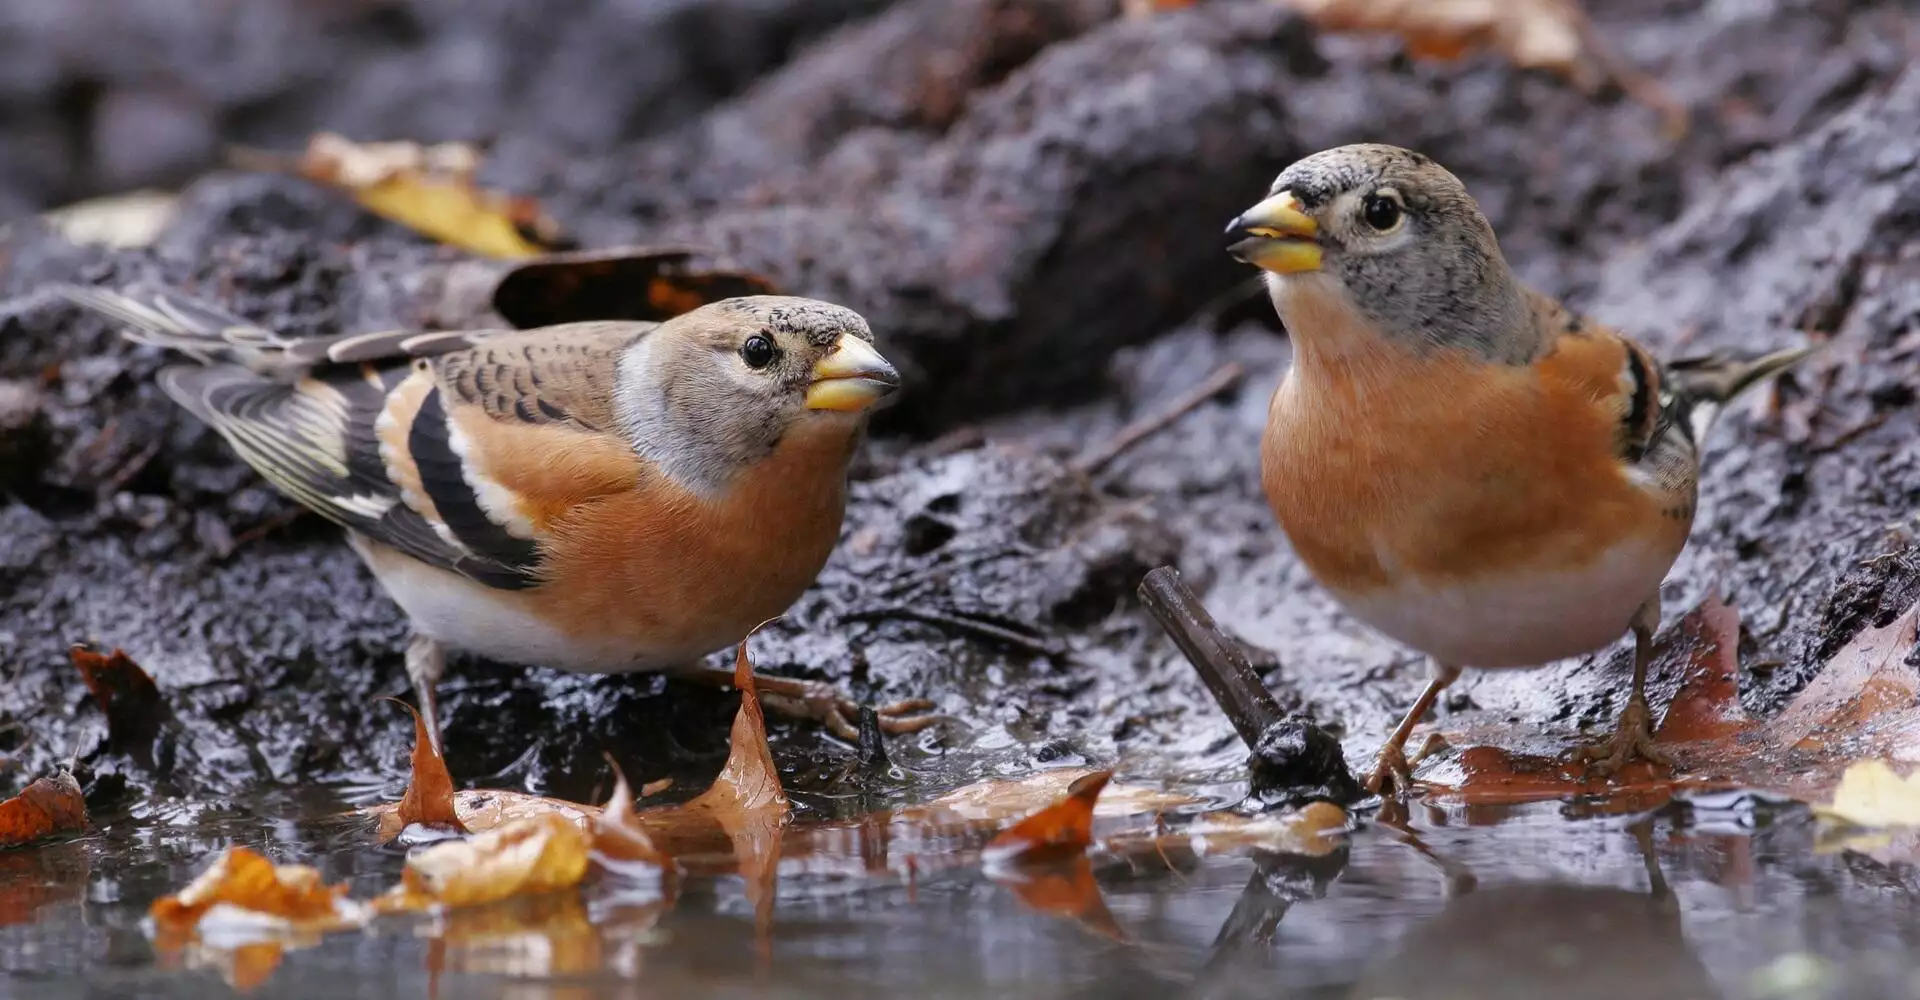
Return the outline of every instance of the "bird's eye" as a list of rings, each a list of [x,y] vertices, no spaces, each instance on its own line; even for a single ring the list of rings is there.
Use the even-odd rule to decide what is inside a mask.
[[[1379,232],[1387,232],[1393,230],[1401,222],[1403,211],[1397,198],[1380,192],[1376,192],[1365,197],[1362,208],[1362,217],[1368,226]]]
[[[771,339],[763,335],[756,334],[746,340],[740,350],[741,357],[751,369],[764,369],[773,362],[777,352]]]

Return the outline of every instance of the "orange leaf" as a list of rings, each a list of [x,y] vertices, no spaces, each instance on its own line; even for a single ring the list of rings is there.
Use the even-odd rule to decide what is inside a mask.
[[[164,706],[161,693],[149,675],[123,651],[117,648],[109,655],[103,655],[78,644],[70,647],[70,657],[88,690],[107,717],[110,737],[117,742],[126,743],[152,739],[157,729]]]
[[[1022,820],[992,839],[982,854],[989,863],[1003,860],[1042,861],[1061,859],[1082,853],[1091,844],[1093,815],[1101,791],[1111,779],[1112,771],[1099,771],[1085,776],[1072,783],[1065,798]]]
[[[190,930],[217,905],[224,904],[256,914],[279,918],[290,925],[341,925],[356,922],[357,916],[344,898],[345,885],[326,886],[317,870],[305,865],[278,865],[246,847],[229,848],[215,864],[177,894],[163,897],[152,904],[150,914],[159,928],[176,933]]]
[[[595,860],[605,867],[623,870],[637,865],[656,870],[670,864],[670,859],[654,842],[635,813],[631,790],[618,766],[608,759],[615,772],[616,783],[608,802],[592,821],[592,852]]]
[[[69,772],[62,770],[49,777],[39,779],[28,785],[19,795],[0,803],[0,848],[15,846],[64,833],[83,831],[88,823],[84,798],[77,782]]]
[[[424,720],[413,706],[391,698],[412,716],[415,726],[416,741],[412,756],[412,771],[409,785],[400,802],[379,812],[379,834],[382,844],[391,841],[408,827],[416,824],[441,830],[465,833],[468,829],[461,821],[456,810],[453,783],[442,754],[433,746]]]
[[[588,865],[588,840],[577,825],[552,812],[514,821],[468,839],[440,843],[416,851],[407,858],[407,880],[401,888],[416,896],[423,894],[451,907],[476,906],[509,898],[570,888],[582,881]]]

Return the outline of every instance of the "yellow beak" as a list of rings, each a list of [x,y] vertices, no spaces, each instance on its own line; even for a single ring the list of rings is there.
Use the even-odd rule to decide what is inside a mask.
[[[1227,251],[1241,261],[1277,274],[1287,274],[1318,270],[1322,262],[1322,252],[1317,240],[1318,223],[1302,211],[1297,198],[1289,191],[1282,191],[1255,205],[1229,223],[1226,233],[1245,237],[1230,246]]]
[[[833,350],[813,366],[813,381],[806,394],[805,403],[809,409],[854,412],[862,411],[900,387],[899,373],[870,343],[859,337],[842,333]]]

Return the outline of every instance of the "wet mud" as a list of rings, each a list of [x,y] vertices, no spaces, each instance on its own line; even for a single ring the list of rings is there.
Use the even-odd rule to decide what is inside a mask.
[[[76,756],[93,806],[111,811],[167,786],[192,800],[277,784],[390,784],[403,775],[411,728],[380,696],[404,694],[403,621],[330,528],[276,495],[150,383],[160,357],[122,345],[103,324],[35,292],[43,282],[165,280],[292,334],[446,321],[445,273],[461,259],[296,179],[217,173],[198,131],[291,148],[317,127],[421,139],[500,134],[488,180],[538,196],[582,243],[697,243],[796,292],[839,300],[865,313],[909,381],[860,458],[842,543],[817,585],[754,645],[765,670],[832,681],[865,700],[931,697],[954,724],[892,746],[895,759],[933,785],[1076,758],[1122,760],[1136,774],[1197,782],[1236,781],[1247,748],[1134,596],[1147,569],[1176,564],[1226,627],[1247,640],[1276,700],[1342,733],[1350,759],[1370,751],[1425,676],[1419,660],[1340,615],[1293,558],[1258,493],[1256,439],[1288,349],[1261,301],[1220,309],[1248,275],[1219,248],[1219,228],[1295,157],[1347,141],[1384,140],[1425,150],[1464,177],[1523,277],[1672,353],[1830,340],[1826,356],[1722,422],[1710,443],[1699,527],[1665,594],[1669,623],[1714,588],[1742,611],[1743,696],[1756,713],[1781,704],[1853,635],[1906,609],[1920,589],[1920,86],[1920,21],[1898,3],[1593,3],[1600,34],[1690,106],[1693,128],[1671,142],[1647,107],[1484,60],[1410,64],[1378,40],[1323,37],[1277,5],[1217,1],[1137,22],[1094,2],[901,0],[895,3],[658,4],[635,25],[617,4],[586,4],[549,27],[552,65],[509,45],[513,4],[454,15],[433,5],[374,4],[326,38],[366,55],[329,64],[283,35],[251,39],[263,65],[174,95],[202,117],[148,143],[114,133],[132,85],[82,59],[0,101],[53,161],[0,161],[0,204],[35,210],[98,187],[199,178],[153,250],[82,248],[21,217],[0,235],[0,712],[0,756],[23,775]],[[443,692],[450,761],[458,779],[583,797],[604,786],[603,749],[634,779],[710,774],[723,756],[732,696],[651,676],[579,677],[457,659]],[[1544,670],[1469,679],[1439,709],[1450,725],[1509,719],[1566,734],[1613,718],[1626,673],[1624,649]],[[114,749],[67,652],[77,641],[126,650],[151,673],[180,725],[165,774]],[[1073,461],[1231,362],[1247,378],[1089,475]],[[840,789],[858,754],[807,726],[785,725],[774,745],[796,788]],[[689,65],[675,39],[709,17],[741,39],[718,65]],[[141,36],[136,23],[94,28],[103,53]],[[796,24],[823,34],[790,52],[767,39]],[[485,54],[477,70],[442,50],[470,35]],[[148,51],[167,66],[188,58],[170,33]],[[78,95],[53,109],[19,110],[48,88]],[[395,53],[417,72],[394,97]],[[614,54],[607,37],[645,39]],[[142,161],[134,147],[181,151]]]

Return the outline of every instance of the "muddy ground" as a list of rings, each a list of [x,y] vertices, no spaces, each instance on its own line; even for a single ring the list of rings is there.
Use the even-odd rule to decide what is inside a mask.
[[[1482,58],[1445,66],[1408,63],[1382,40],[1324,37],[1277,5],[1219,0],[1137,22],[1094,0],[905,0],[878,2],[578,3],[533,25],[522,4],[354,3],[311,26],[315,5],[255,1],[237,24],[245,65],[205,61],[192,24],[109,17],[104,2],[52,21],[8,13],[0,205],[17,218],[0,239],[0,747],[12,780],[77,754],[95,807],[158,787],[215,796],[263,782],[399,781],[411,734],[403,715],[376,698],[404,692],[402,620],[329,527],[281,499],[149,383],[160,359],[35,290],[49,280],[174,282],[292,334],[450,320],[432,277],[458,258],[295,179],[210,172],[219,139],[294,147],[318,127],[364,138],[494,138],[489,180],[537,196],[586,245],[679,240],[709,246],[797,291],[863,311],[910,380],[859,463],[843,542],[817,586],[754,646],[765,669],[834,681],[872,702],[926,695],[957,724],[895,745],[896,758],[924,764],[950,749],[940,779],[1070,757],[1125,758],[1138,774],[1232,776],[1243,751],[1226,720],[1133,596],[1146,569],[1176,563],[1224,623],[1253,644],[1275,695],[1345,733],[1350,758],[1370,751],[1425,675],[1419,660],[1340,615],[1294,561],[1257,492],[1256,436],[1288,350],[1263,303],[1208,309],[1248,274],[1222,253],[1218,229],[1292,159],[1341,142],[1388,141],[1429,152],[1468,182],[1522,276],[1671,352],[1833,340],[1828,357],[1722,423],[1712,440],[1698,528],[1666,592],[1669,622],[1715,587],[1740,606],[1749,708],[1777,706],[1857,631],[1911,606],[1920,585],[1920,17],[1902,3],[1634,0],[1591,3],[1601,37],[1691,109],[1692,129],[1673,142],[1647,107]],[[603,748],[634,778],[712,770],[722,753],[732,697],[647,676],[600,679],[457,660],[443,700],[455,776],[582,796],[604,775]],[[1565,731],[1612,720],[1627,663],[1619,650],[1538,672],[1468,680],[1447,698],[1441,717],[1523,720]],[[176,715],[159,773],[107,748],[103,720],[66,658],[77,640],[125,648],[152,673]],[[184,211],[150,251],[76,247],[24,215],[99,190],[191,180]],[[1089,477],[1070,461],[1233,360],[1248,379]],[[801,725],[775,733],[776,751],[798,785],[833,786],[854,752]]]

